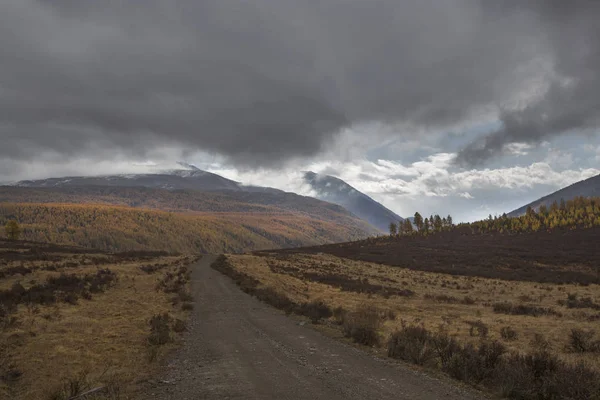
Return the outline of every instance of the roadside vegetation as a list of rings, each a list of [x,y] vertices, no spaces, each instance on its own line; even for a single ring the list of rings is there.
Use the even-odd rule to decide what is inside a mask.
[[[69,399],[90,391],[88,398],[117,399],[130,398],[139,383],[148,377],[158,366],[160,360],[178,344],[181,333],[185,331],[188,312],[193,306],[188,286],[190,272],[188,265],[198,257],[172,255],[162,252],[133,252],[107,253],[103,251],[14,240],[0,241],[0,398],[21,399]]]
[[[414,270],[339,258],[324,254],[271,253],[259,255],[222,256],[213,267],[233,278],[243,290],[286,312],[308,316],[313,323],[327,326],[357,345],[366,346],[382,356],[398,359],[428,369],[437,369],[451,377],[501,396],[516,399],[600,399],[600,313],[596,306],[600,301],[600,287],[596,284],[565,284],[510,281],[472,276],[461,276]]]

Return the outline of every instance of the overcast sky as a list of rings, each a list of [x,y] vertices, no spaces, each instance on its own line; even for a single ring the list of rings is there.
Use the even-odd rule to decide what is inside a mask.
[[[425,213],[450,213],[462,221],[511,210],[553,190],[599,173],[600,75],[600,1],[526,0],[410,0],[202,0],[91,1],[81,0],[1,0],[0,13],[0,181],[78,174],[101,174],[142,170],[150,162],[161,164],[181,159],[245,182],[297,190],[299,171],[307,169],[337,175],[406,217],[418,209]]]

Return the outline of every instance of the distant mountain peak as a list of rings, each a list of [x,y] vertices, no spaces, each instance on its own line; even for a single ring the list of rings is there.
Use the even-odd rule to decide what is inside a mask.
[[[317,198],[340,205],[359,217],[367,221],[372,225],[383,231],[387,231],[390,223],[392,222],[396,223],[404,219],[373,199],[350,185],[341,179],[330,175],[320,174],[310,171],[304,171],[303,176],[304,182],[310,185],[315,193]]]
[[[193,165],[185,162],[184,162],[179,161],[175,163],[185,169],[196,171],[200,171],[205,172]]]

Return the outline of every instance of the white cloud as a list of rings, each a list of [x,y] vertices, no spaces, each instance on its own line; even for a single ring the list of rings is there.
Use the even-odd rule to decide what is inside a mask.
[[[511,155],[524,156],[529,154],[529,150],[534,147],[533,145],[525,143],[509,143],[504,146],[504,151],[509,154]]]
[[[213,168],[211,171],[242,182],[270,186],[311,196],[310,188],[303,184],[301,170],[310,170],[320,173],[328,173],[336,176],[390,208],[401,215],[412,215],[418,210],[428,215],[432,213],[453,214],[457,221],[483,218],[490,214],[502,214],[562,187],[598,174],[600,170],[592,168],[584,169],[556,169],[558,163],[538,162],[525,166],[464,170],[458,170],[452,165],[455,153],[436,153],[416,162],[406,164],[396,161],[383,159],[372,161],[362,158],[351,161],[320,161],[309,164],[302,168],[289,168],[285,170],[240,171],[233,169]]]

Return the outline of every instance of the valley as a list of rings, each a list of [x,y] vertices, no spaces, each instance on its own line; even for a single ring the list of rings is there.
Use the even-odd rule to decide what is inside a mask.
[[[505,398],[530,400],[559,398],[596,399],[600,391],[600,337],[596,329],[600,316],[600,259],[595,247],[600,237],[600,199],[579,197],[526,210],[524,215],[492,217],[470,223],[453,224],[451,216],[403,219],[343,182],[330,177],[314,177],[313,185],[321,185],[320,197],[338,204],[269,188],[247,187],[201,170],[116,178],[105,186],[106,177],[31,181],[0,189],[0,225],[6,225],[7,241],[0,242],[0,355],[5,369],[0,370],[0,394],[22,399],[51,394],[51,399],[67,399],[98,388],[97,399],[191,396],[218,398],[244,394],[260,398],[266,392],[275,397],[303,389],[308,396],[293,398],[333,398],[396,397],[393,387],[411,382],[408,398],[418,398],[424,386],[437,393],[452,392],[455,398],[479,398],[478,389]],[[343,361],[354,368],[365,368],[390,384],[339,386],[333,377],[312,382],[311,369],[326,370],[338,365],[330,355],[346,351],[344,345],[360,350]],[[266,306],[249,303],[247,294],[284,312],[287,318]],[[414,377],[410,371],[441,377],[442,383]],[[261,359],[262,376],[250,375],[255,357]],[[338,370],[339,378],[360,382],[360,376]],[[449,378],[465,383],[465,389],[450,388]],[[384,369],[366,356],[392,363]],[[33,370],[42,358],[51,369]],[[278,390],[279,379],[287,380],[289,388]],[[188,369],[189,353],[198,365]],[[245,293],[236,292],[227,276]],[[212,380],[198,387],[196,379]],[[390,235],[381,235],[384,226],[388,226]],[[172,369],[160,365],[168,358]],[[126,180],[133,180],[138,184],[126,187]],[[238,367],[229,373],[232,359]]]

